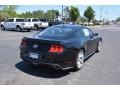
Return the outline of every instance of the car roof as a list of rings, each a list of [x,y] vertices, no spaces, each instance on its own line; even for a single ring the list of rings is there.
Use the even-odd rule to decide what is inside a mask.
[[[55,25],[53,26],[61,27],[65,27],[74,28],[78,28],[76,27],[81,28],[85,27],[86,26],[75,24],[58,24],[60,25]]]
[[[7,18],[10,19],[25,19],[23,18]]]

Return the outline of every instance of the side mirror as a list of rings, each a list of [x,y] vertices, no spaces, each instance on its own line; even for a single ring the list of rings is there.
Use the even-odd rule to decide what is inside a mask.
[[[94,36],[98,36],[98,33],[94,33]]]
[[[90,35],[90,38],[93,38],[94,36],[98,36],[98,33],[93,33],[94,34]]]

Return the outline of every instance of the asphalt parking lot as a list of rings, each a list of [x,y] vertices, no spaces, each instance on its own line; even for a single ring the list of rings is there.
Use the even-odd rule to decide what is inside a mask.
[[[0,84],[45,84],[60,84],[64,85],[71,84],[91,84],[98,84],[102,85],[107,84],[120,84],[120,39],[120,26],[115,25],[111,26],[110,25],[108,26],[99,26],[89,27],[91,28],[96,32],[97,32],[102,36],[103,40],[102,48],[100,52],[98,53],[96,53],[87,60],[84,64],[82,69],[76,72],[74,72],[70,70],[64,71],[57,71],[53,69],[47,67],[43,67],[41,65],[40,67],[30,66],[24,62],[19,58],[19,45],[22,38],[24,36],[34,33],[38,32],[36,31],[26,32],[6,31],[4,31],[0,30]]]

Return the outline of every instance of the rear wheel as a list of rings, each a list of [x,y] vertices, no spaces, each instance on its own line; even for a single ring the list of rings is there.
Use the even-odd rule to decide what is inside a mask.
[[[84,50],[80,50],[78,54],[75,62],[74,69],[76,71],[81,69],[84,62]]]
[[[96,52],[100,52],[101,48],[102,41],[99,41]]]
[[[35,30],[38,30],[38,26],[36,24],[34,27]]]
[[[21,32],[22,30],[20,26],[17,26],[16,29],[18,32]]]
[[[1,30],[5,30],[5,28],[2,24],[1,26]]]

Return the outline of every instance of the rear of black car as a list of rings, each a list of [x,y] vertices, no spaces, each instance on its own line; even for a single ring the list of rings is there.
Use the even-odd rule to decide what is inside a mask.
[[[74,45],[76,43],[72,43],[73,40],[70,39],[74,38],[72,36],[77,29],[75,26],[74,28],[69,26],[52,26],[37,34],[30,38],[27,37],[23,38],[23,39],[20,46],[20,57],[25,61],[35,64],[43,64],[59,68],[64,69],[72,68],[74,64],[77,53],[75,50]]]
[[[66,69],[71,68],[73,65],[73,63],[75,59],[76,52],[73,51],[72,48],[69,48],[64,45],[64,42],[60,41],[45,40],[29,38],[23,38],[23,39],[20,46],[20,56],[23,60],[33,64],[40,64],[47,65],[51,66],[55,68]]]

